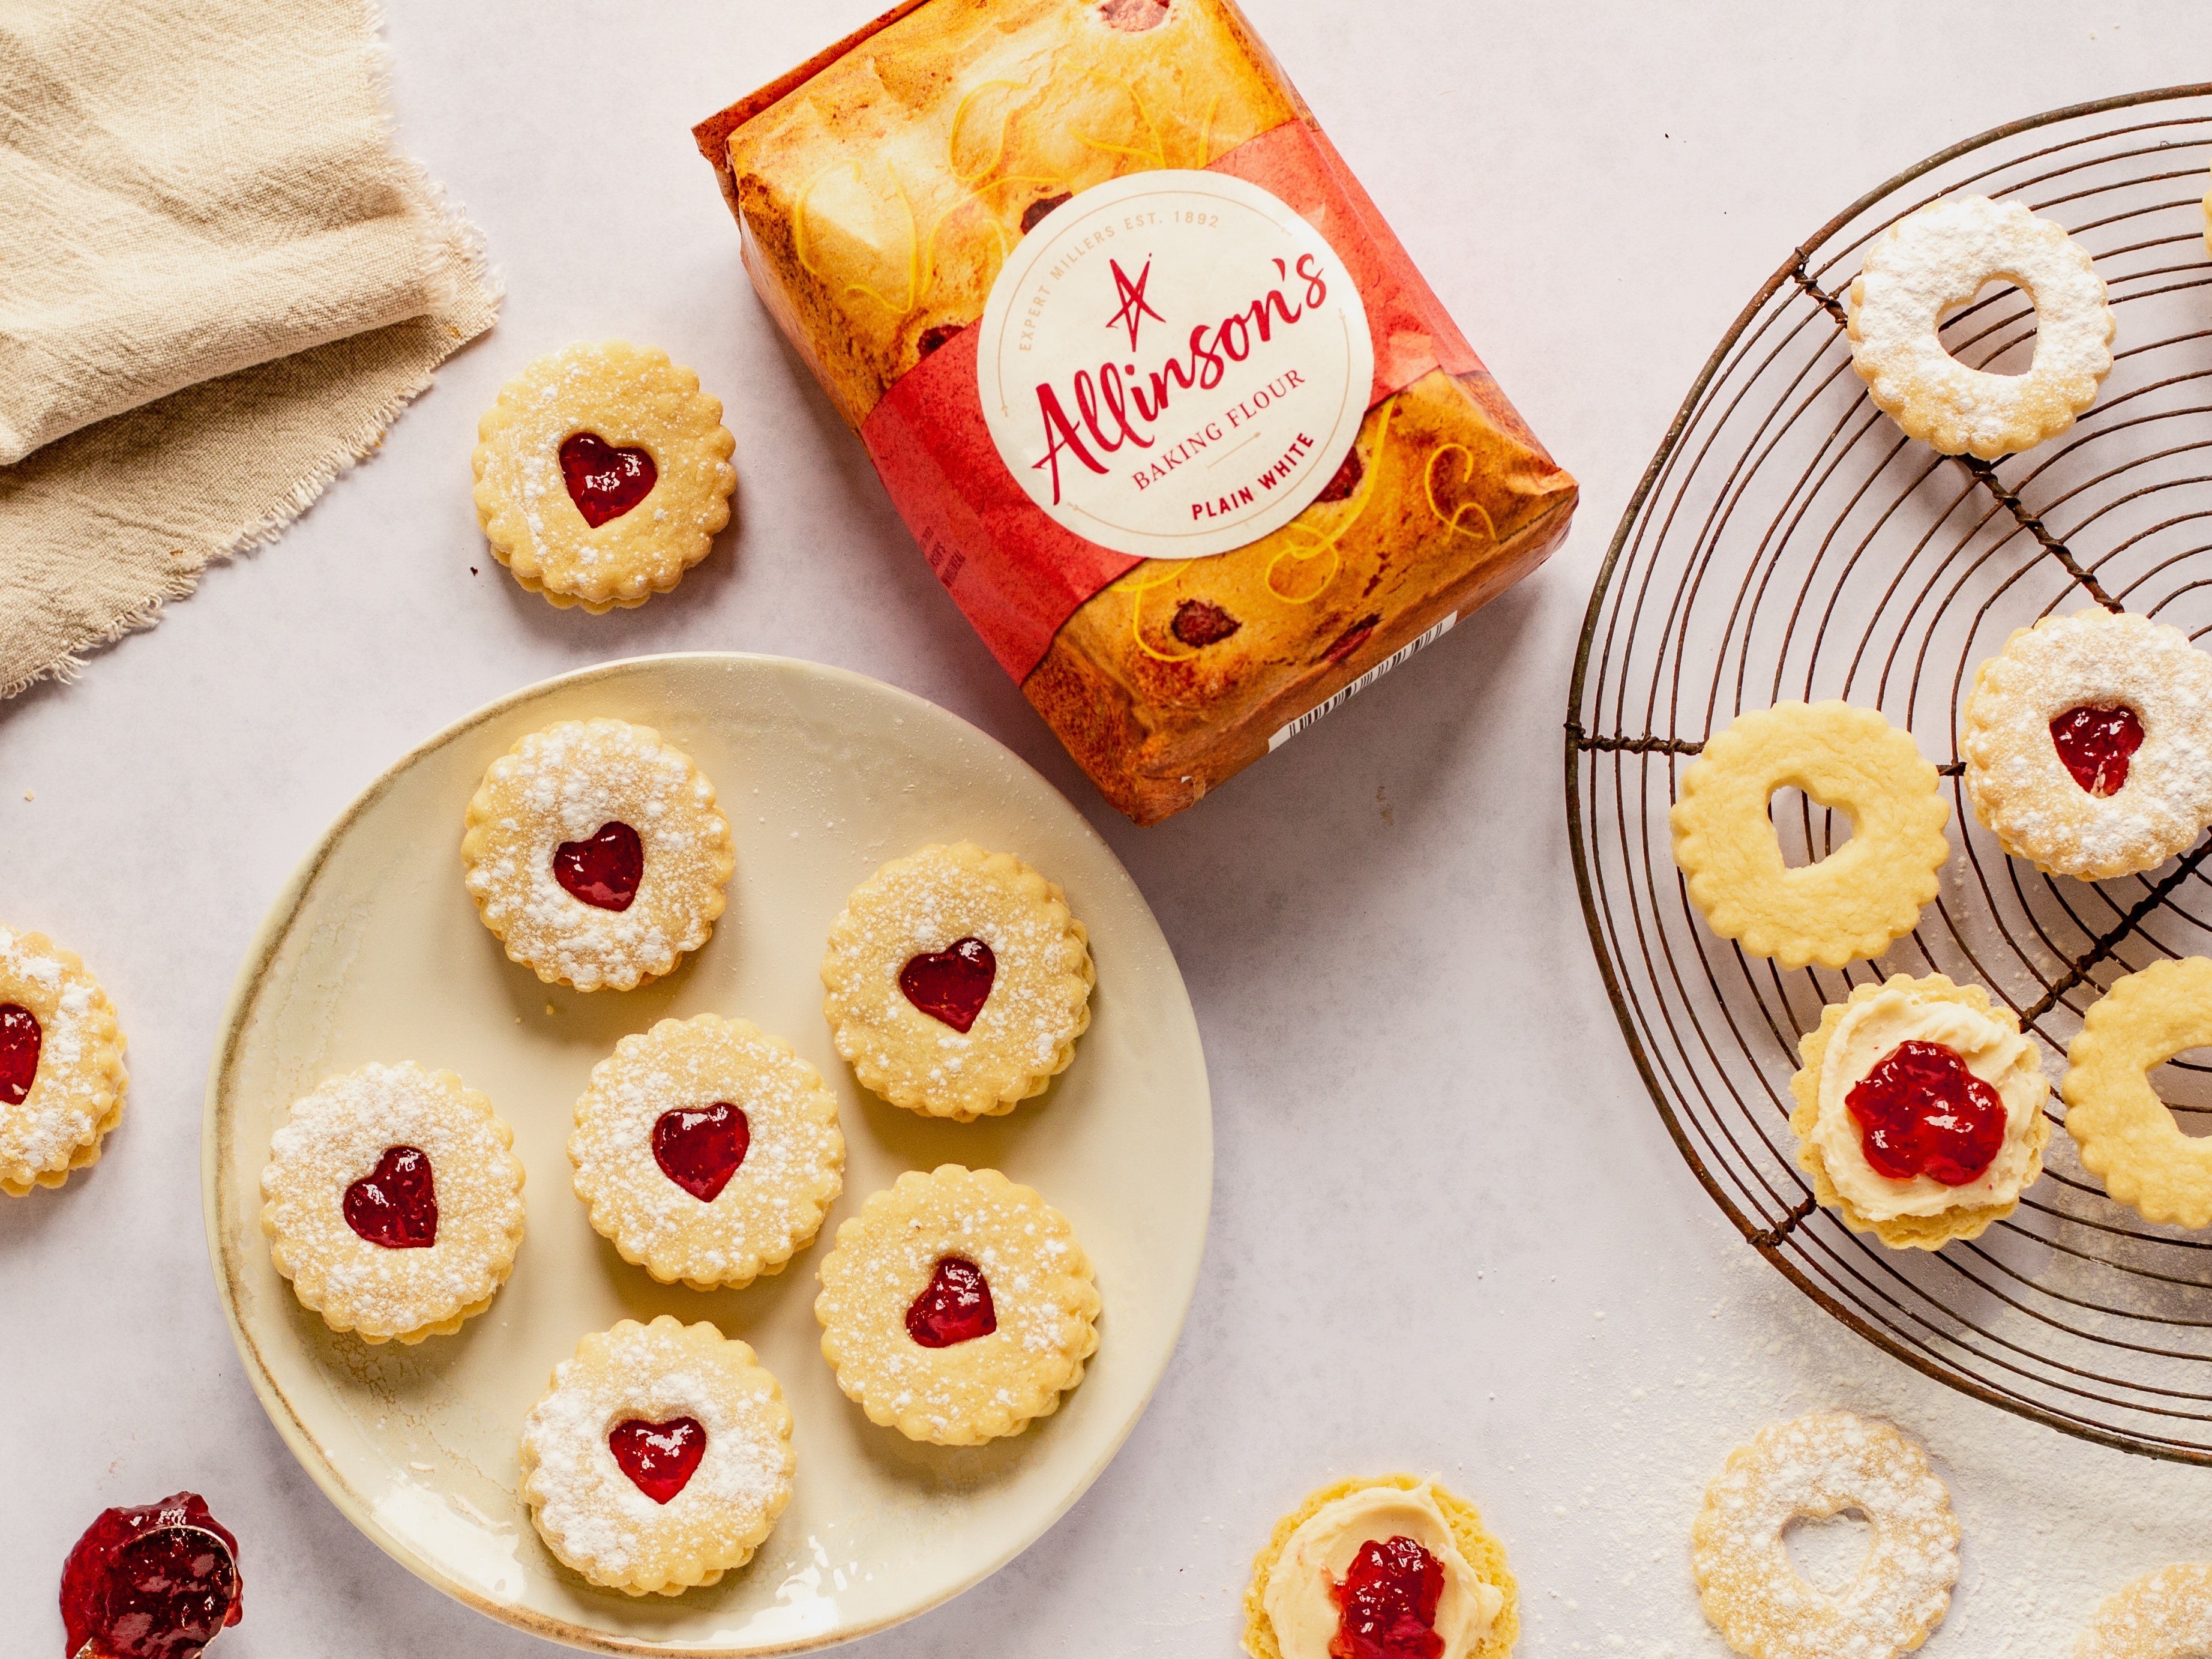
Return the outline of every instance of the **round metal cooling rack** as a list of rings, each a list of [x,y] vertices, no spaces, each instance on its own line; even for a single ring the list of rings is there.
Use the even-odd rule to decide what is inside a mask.
[[[2212,151],[2212,84],[2084,104],[2001,127],[1930,158],[1853,204],[1794,252],[1740,315],[1695,384],[1630,504],[1592,595],[1569,698],[1565,781],[1577,880],[1596,955],[1633,1056],[1684,1158],[1749,1242],[1819,1305],[1898,1358],[1969,1395],[2090,1440],[2169,1459],[2212,1464],[2212,1235],[2153,1225],[2107,1199],[2063,1133],[2053,1135],[2045,1172],[2008,1221],[1937,1253],[1888,1250],[1816,1206],[1786,1124],[1798,1038],[1856,984],[1899,971],[1978,981],[2015,1009],[2055,1074],[2084,1012],[2114,977],[2165,958],[2212,951],[2212,841],[2145,875],[2092,884],[2046,876],[2005,855],[1966,807],[1956,754],[1959,710],[1977,665],[2039,617],[2097,604],[2140,612],[2199,637],[2212,630],[2212,275],[2203,202]],[[1936,900],[1880,963],[1792,971],[1747,956],[1705,927],[1671,860],[1668,815],[1683,765],[1738,713],[1785,699],[1826,697],[1879,708],[1944,765],[1954,849]],[[2095,406],[2063,438],[1996,464],[1942,455],[1906,437],[1873,405],[1850,363],[1842,299],[1872,238],[1928,201],[1960,193],[2014,199],[2063,224],[2094,256],[2118,322],[2115,366]],[[2019,373],[2033,356],[2034,313],[2017,289],[1996,286],[1945,321],[1946,347],[1969,364]],[[1792,794],[1776,798],[1773,817],[1793,862],[1826,854],[1849,823]],[[2212,1067],[2181,1056],[2153,1077],[2191,1132],[2212,1132]]]

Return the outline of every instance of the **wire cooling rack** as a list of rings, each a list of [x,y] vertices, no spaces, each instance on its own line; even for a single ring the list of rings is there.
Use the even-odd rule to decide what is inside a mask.
[[[2212,951],[2212,841],[2144,875],[2089,884],[2007,857],[1966,806],[1957,757],[1958,714],[1977,665],[2039,617],[2100,605],[2140,612],[2200,638],[2212,629],[2212,272],[2203,204],[2212,150],[2212,84],[2173,88],[2060,110],[1998,128],[1929,158],[1852,204],[1792,253],[1738,318],[1694,385],[1626,514],[1591,598],[1570,695],[1565,771],[1575,870],[1591,939],[1629,1047],[1676,1144],[1708,1191],[1756,1249],[1819,1305],[1896,1357],[1966,1393],[2087,1439],[2167,1459],[2212,1464],[2212,1235],[2153,1225],[2108,1200],[2063,1132],[2053,1135],[2045,1172],[2008,1221],[1937,1253],[1890,1251],[1816,1206],[1786,1122],[1797,1039],[1856,984],[1900,971],[1978,981],[2016,1010],[2056,1077],[2084,1012],[2116,976],[2162,959]],[[1954,854],[1917,931],[1875,963],[1788,971],[1705,929],[1671,860],[1668,816],[1684,765],[1738,713],[1788,699],[1826,697],[1879,708],[1943,766]],[[2118,319],[2114,368],[2095,406],[2063,438],[1995,464],[1942,455],[1908,438],[1872,404],[1850,362],[1842,300],[1867,246],[1896,219],[1940,197],[1975,194],[2018,201],[2064,225],[2094,254]],[[2019,290],[1999,285],[1946,319],[1943,341],[1960,361],[2007,373],[2033,357],[2034,313]],[[1826,854],[1850,824],[1793,793],[1777,798],[1773,817],[1793,862]],[[2212,1133],[2212,1066],[2183,1056],[2152,1076],[2190,1133]]]

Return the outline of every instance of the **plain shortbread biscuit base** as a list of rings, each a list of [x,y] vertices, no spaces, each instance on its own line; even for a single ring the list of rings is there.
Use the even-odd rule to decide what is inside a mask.
[[[721,404],[701,391],[696,373],[672,364],[666,353],[616,342],[577,344],[537,359],[501,390],[495,405],[482,417],[473,461],[477,514],[494,553],[521,585],[562,607],[580,604],[594,613],[635,605],[676,586],[688,568],[707,556],[714,534],[727,526],[736,477],[728,461],[735,440],[721,424]],[[642,447],[652,456],[657,476],[649,494],[624,514],[592,527],[568,494],[558,453],[568,437],[593,433],[614,448]]]
[[[750,1560],[789,1501],[795,1468],[790,1413],[779,1384],[748,1346],[704,1322],[689,1326],[665,1315],[647,1326],[630,1320],[583,1338],[574,1357],[555,1366],[551,1388],[525,1419],[520,1447],[521,1492],[540,1537],[558,1559],[592,1582],[633,1595],[673,1595],[710,1583]],[[706,1447],[688,1482],[664,1505],[634,1484],[613,1456],[608,1437],[625,1420],[664,1423],[687,1415],[705,1430]]]
[[[2212,1651],[2212,1564],[2181,1564],[2161,1568],[2133,1580],[2101,1604],[2074,1648],[2073,1659],[2196,1659]]]
[[[1022,1432],[1032,1419],[1054,1413],[1064,1392],[1076,1388],[1098,1342],[1096,1322],[1101,1305],[1091,1265],[1066,1219],[1033,1191],[994,1171],[945,1164],[927,1174],[909,1170],[842,1224],[822,1267],[815,1313],[823,1328],[822,1348],[841,1389],[874,1423],[939,1445],[969,1445]],[[908,1310],[931,1284],[938,1262],[948,1255],[963,1256],[981,1269],[991,1292],[997,1328],[988,1334],[933,1350],[915,1341],[904,1324]]]
[[[462,848],[465,884],[487,927],[501,939],[511,960],[532,969],[544,982],[626,990],[672,970],[681,955],[703,945],[726,906],[725,887],[735,867],[731,834],[711,785],[686,755],[646,726],[602,719],[560,722],[524,738],[491,765],[467,808]],[[619,821],[636,831],[644,852],[641,884],[629,908],[617,912],[589,905],[565,890],[556,878],[553,859],[560,844],[589,839],[607,823]]]
[[[887,864],[853,894],[831,928],[822,969],[827,1016],[837,1048],[864,1085],[898,1107],[961,1121],[1006,1113],[1023,1099],[1042,1093],[1073,1059],[1075,1042],[1090,1024],[1089,996],[1096,978],[1085,927],[1070,914],[1062,890],[1020,860],[964,842],[930,847]],[[919,1010],[900,988],[901,972],[915,956],[945,950],[966,937],[981,938],[993,951],[997,968],[988,998],[965,1033]]]
[[[1969,452],[1986,460],[2027,449],[2066,430],[2094,402],[2112,362],[2113,317],[2093,259],[2060,226],[2016,204],[1974,197],[1934,202],[1897,222],[1864,255],[1861,273],[1848,289],[1848,332],[1855,369],[1869,385],[1872,398],[1909,434],[1952,455]],[[2032,368],[2017,376],[1968,368],[1946,351],[1937,332],[1946,310],[1969,303],[1987,281],[2007,278],[2029,294],[2038,321]]]
[[[1469,1650],[1468,1659],[1506,1659],[1519,1637],[1517,1582],[1510,1571],[1503,1544],[1485,1526],[1475,1505],[1433,1482],[1399,1474],[1368,1479],[1347,1479],[1316,1491],[1297,1509],[1278,1521],[1267,1543],[1255,1556],[1243,1603],[1246,1621],[1241,1645],[1250,1659],[1285,1659],[1264,1604],[1269,1577],[1285,1546],[1301,1526],[1328,1504],[1370,1488],[1385,1487],[1405,1491],[1429,1489],[1449,1526],[1455,1545],[1478,1577],[1502,1591],[1504,1601],[1485,1640]]]
[[[1934,1216],[1869,1217],[1837,1189],[1826,1170],[1823,1150],[1810,1136],[1818,1116],[1820,1077],[1829,1041],[1850,1008],[1893,988],[1909,988],[1925,1000],[1956,1002],[2018,1030],[2018,1018],[2010,1010],[1995,1006],[1984,988],[1977,985],[1959,986],[1940,973],[1918,979],[1901,975],[1856,987],[1845,1002],[1826,1006],[1820,1025],[1800,1039],[1801,1069],[1793,1074],[1790,1086],[1796,1103],[1789,1125],[1800,1139],[1796,1161],[1812,1176],[1818,1203],[1837,1212],[1853,1231],[1871,1232],[1892,1249],[1936,1249],[1954,1239],[1972,1239],[2017,1208],[2017,1198],[2001,1205],[1962,1206]],[[2027,1133],[2033,1156],[2023,1188],[2039,1177],[2051,1127],[2048,1115],[2038,1114]]]
[[[395,1338],[406,1344],[457,1332],[466,1319],[485,1310],[511,1273],[524,1230],[524,1167],[512,1152],[513,1132],[481,1092],[468,1088],[450,1071],[429,1073],[410,1060],[395,1066],[374,1064],[327,1080],[293,1105],[287,1122],[275,1132],[261,1182],[264,1202],[260,1218],[278,1272],[291,1281],[299,1301],[337,1332],[353,1331],[373,1345]],[[425,1249],[387,1249],[355,1233],[342,1209],[349,1187],[374,1172],[385,1151],[400,1146],[415,1147],[428,1158],[438,1213],[435,1243]]]
[[[21,1102],[0,1104],[0,1190],[20,1198],[37,1186],[60,1188],[72,1172],[98,1162],[106,1134],[120,1122],[128,1079],[124,1060],[125,1042],[113,1005],[79,957],[39,933],[18,932],[0,925],[0,1005],[13,1003],[27,1010],[39,1023],[41,1036],[37,1069]]]
[[[1729,1646],[1746,1659],[1888,1659],[1918,1647],[1943,1619],[1959,1571],[1959,1524],[1923,1452],[1888,1426],[1833,1411],[1769,1427],[1734,1453],[1710,1486],[1692,1532],[1692,1566],[1705,1613]],[[1823,1518],[1848,1510],[1863,1514],[1872,1534],[1866,1559],[1850,1581],[1832,1593],[1812,1586],[1795,1569],[1783,1534],[1796,1517]]]
[[[1787,702],[1743,714],[1711,739],[1683,773],[1670,817],[1674,860],[1686,876],[1689,895],[1717,935],[1739,940],[1746,951],[1794,969],[1816,962],[1831,969],[1880,954],[1917,925],[1920,910],[1938,891],[1938,872],[1949,855],[1939,776],[1905,733],[1874,711],[1830,700],[1814,704]],[[1789,868],[1769,813],[1772,795],[1795,786],[1820,805],[1844,811],[1853,825],[1849,842],[1817,864]]]
[[[2111,1198],[2137,1211],[2147,1221],[2198,1229],[2212,1224],[2212,1139],[2186,1135],[2149,1084],[2148,1071],[2184,1050],[2212,1043],[2212,960],[2194,957],[2161,962],[2118,980],[2089,1009],[2068,1051],[2069,1068],[2059,1091],[2068,1108],[2064,1126],[2077,1145],[2083,1166],[2103,1179]]]
[[[707,1013],[686,1021],[663,1019],[647,1033],[625,1036],[594,1069],[576,1109],[568,1147],[576,1194],[588,1206],[592,1224],[628,1261],[643,1266],[662,1283],[683,1281],[699,1290],[740,1286],[782,1269],[795,1251],[811,1243],[841,1189],[845,1149],[835,1098],[816,1070],[787,1044],[745,1021]],[[750,1140],[738,1167],[712,1201],[703,1201],[668,1177],[657,1162],[653,1142],[657,1122],[668,1110],[708,1108],[725,1101],[744,1112]]]
[[[1968,799],[1978,818],[1996,836],[2004,851],[2048,872],[2097,880],[2148,870],[2188,848],[2212,817],[2212,660],[2180,630],[2140,616],[2092,608],[2015,631],[2001,653],[1980,664],[1962,719],[1961,748]],[[2142,727],[2142,743],[2129,758],[2126,782],[2101,799],[2081,787],[2061,759],[2051,731],[2051,720],[2077,707],[2124,707],[2134,711]]]

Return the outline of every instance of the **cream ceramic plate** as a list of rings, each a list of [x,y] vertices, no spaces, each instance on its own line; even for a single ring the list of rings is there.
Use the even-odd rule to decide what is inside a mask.
[[[204,1149],[204,1202],[211,1248],[237,1341],[268,1412],[304,1466],[351,1520],[392,1555],[453,1596],[531,1632],[609,1654],[762,1654],[826,1645],[906,1620],[979,1581],[1038,1537],[1104,1468],[1130,1430],[1168,1363],[1199,1272],[1212,1180],[1209,1094],[1194,1017],[1170,950],[1144,901],[1109,848],[1050,785],[996,742],[936,707],[860,676],[785,659],[716,654],[656,658],[602,666],[533,687],[469,716],[402,759],[366,791],[311,853],[269,915],[234,992],[208,1091]],[[811,1311],[817,1265],[838,1223],[903,1170],[950,1161],[1002,1169],[1068,1214],[1095,1263],[1103,1302],[1099,1351],[1079,1389],[1024,1435],[975,1449],[924,1447],[871,1424],[835,1387]],[[797,1422],[794,1499],[750,1566],[676,1600],[596,1590],[544,1551],[515,1492],[521,1419],[585,1332],[664,1314],[706,1320],[753,1344],[785,1389]],[[965,1126],[921,1120],[860,1091],[829,1042],[817,974],[828,927],[849,890],[891,856],[959,836],[1019,854],[1060,883],[1090,932],[1098,975],[1092,1026],[1053,1089],[1006,1116]],[[588,1070],[624,1034],[706,1010],[744,1016],[792,1041],[836,1089],[849,1150],[845,1191],[817,1241],[777,1276],[715,1294],[659,1285],[596,1237],[571,1188],[565,1140]],[[454,1069],[512,1122],[527,1171],[528,1231],[510,1284],[459,1335],[375,1347],[330,1333],[275,1272],[258,1223],[258,1177],[284,1108],[324,1077],[380,1058]],[[716,787],[738,842],[729,908],[708,945],[665,980],[629,994],[549,988],[506,959],[463,890],[459,850],[464,807],[487,765],[523,734],[556,720],[599,714],[650,724],[690,753]]]

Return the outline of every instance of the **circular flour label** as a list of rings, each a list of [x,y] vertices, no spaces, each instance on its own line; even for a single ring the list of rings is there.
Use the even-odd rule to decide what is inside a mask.
[[[1012,252],[993,285],[979,328],[978,382],[983,415],[1001,459],[1035,503],[1069,532],[1123,554],[1156,559],[1197,558],[1246,544],[1290,521],[1324,489],[1352,446],[1368,402],[1373,372],[1372,344],[1361,296],[1327,240],[1273,193],[1240,179],[1200,171],[1152,170],[1088,189],[1049,213]]]

